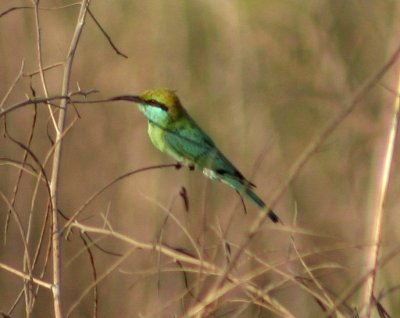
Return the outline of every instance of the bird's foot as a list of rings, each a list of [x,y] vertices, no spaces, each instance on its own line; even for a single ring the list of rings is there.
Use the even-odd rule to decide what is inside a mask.
[[[183,166],[187,166],[191,172],[192,171],[195,170],[195,165],[191,163],[181,162],[177,162],[175,165],[176,170],[178,170],[182,168]]]

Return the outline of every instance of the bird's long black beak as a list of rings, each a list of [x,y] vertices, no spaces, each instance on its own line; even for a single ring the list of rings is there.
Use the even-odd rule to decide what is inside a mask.
[[[129,101],[141,104],[145,104],[145,100],[143,100],[140,96],[134,95],[121,95],[123,96],[118,96],[113,98],[112,100],[116,100]]]
[[[111,99],[112,100],[116,100],[129,101],[137,103],[142,105],[147,106],[157,107],[164,110],[164,111],[168,111],[168,107],[162,103],[159,102],[155,100],[146,100],[139,96],[135,95],[121,95],[123,96],[118,96]]]

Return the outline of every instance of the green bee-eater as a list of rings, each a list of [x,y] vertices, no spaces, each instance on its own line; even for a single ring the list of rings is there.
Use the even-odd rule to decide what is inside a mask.
[[[141,96],[134,96],[130,99],[139,104],[139,109],[143,112],[148,121],[148,134],[154,146],[161,151],[168,154],[181,163],[195,169],[202,170],[205,175],[210,178],[222,181],[236,190],[242,195],[252,201],[260,208],[265,210],[272,221],[276,222],[280,219],[272,210],[268,209],[263,201],[253,190],[255,186],[244,177],[217,147],[213,141],[198,125],[187,112],[174,92],[168,89],[151,89],[145,91]]]

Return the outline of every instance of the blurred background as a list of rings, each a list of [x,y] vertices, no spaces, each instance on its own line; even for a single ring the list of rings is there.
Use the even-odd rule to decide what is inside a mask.
[[[311,0],[185,1],[93,1],[89,8],[119,50],[127,55],[127,59],[116,54],[89,15],[74,60],[70,91],[97,89],[97,93],[86,98],[95,99],[127,94],[137,94],[148,88],[167,87],[176,90],[184,106],[238,168],[257,185],[257,193],[268,202],[304,149],[326,124],[347,106],[363,84],[381,68],[400,43],[400,3],[396,1]],[[382,146],[388,133],[399,70],[398,62],[310,159],[276,205],[275,210],[286,223],[300,226],[307,233],[293,235],[299,253],[334,302],[364,278],[371,226],[370,210],[376,195],[376,183],[382,156]],[[224,184],[207,180],[200,172],[183,169],[166,168],[141,172],[122,180],[105,191],[84,210],[78,219],[84,224],[101,227],[107,226],[134,239],[150,243],[160,242],[193,254],[193,247],[181,228],[171,217],[166,220],[166,210],[170,212],[190,234],[207,260],[222,267],[226,265],[225,241],[235,251],[257,216],[256,208],[248,202],[246,214],[237,194]],[[109,103],[70,105],[66,124],[74,123],[64,138],[59,189],[60,209],[69,217],[94,193],[119,176],[130,171],[154,165],[174,163],[172,159],[156,150],[148,140],[146,120],[133,103]],[[213,282],[212,276],[201,279],[195,273],[184,275],[172,260],[158,254],[137,250],[111,272],[111,266],[120,259],[91,247],[98,277],[110,270],[98,284],[98,317],[180,317]],[[14,217],[5,230],[8,211],[21,168],[10,163],[23,161],[24,151],[12,138],[26,145],[33,134],[29,148],[50,176],[51,158],[46,161],[55,135],[47,107],[42,104],[18,109],[7,115],[6,122],[1,117],[0,156],[0,231],[0,262],[23,270],[24,246]],[[27,8],[13,11],[0,18],[0,99],[6,108],[33,95],[45,96],[39,76],[24,76],[13,86],[23,63],[23,74],[38,71],[37,37],[34,10]],[[68,6],[72,1],[41,0],[39,11],[43,67],[65,61],[79,10],[79,5]],[[23,172],[13,204],[25,231],[31,223],[28,251],[34,255],[47,210],[48,198],[46,187],[30,174]],[[62,243],[64,305],[67,311],[93,282],[92,267],[77,230]],[[248,249],[271,266],[277,266],[293,277],[308,277],[290,243],[290,233],[265,225]],[[324,312],[310,292],[279,274],[267,272],[251,282],[267,291],[297,317],[324,317]],[[398,154],[396,149],[382,224],[382,256],[398,247],[400,238]],[[393,257],[378,272],[375,295],[392,317],[400,315],[399,289],[400,285],[399,258]],[[276,317],[271,312],[251,300],[242,289],[238,288],[222,298],[212,313],[213,317]],[[23,287],[23,281],[6,271],[0,270],[0,311],[9,312]],[[40,288],[32,313],[32,317],[51,317],[53,313],[51,293]],[[364,310],[362,285],[341,305],[342,313],[349,318]],[[60,94],[63,67],[57,66],[45,72],[50,96]],[[93,316],[93,293],[91,289],[71,313],[71,317]],[[93,236],[107,250],[124,254],[131,248],[112,238]],[[250,272],[260,264],[246,255],[237,269],[236,274]],[[0,1],[0,13],[17,6],[32,7],[32,1]],[[46,256],[48,229],[34,274],[40,276]],[[12,318],[26,315],[23,297],[11,313]],[[187,211],[180,194],[186,188],[189,204]],[[38,163],[29,154],[27,162],[38,172]],[[51,282],[51,262],[45,271],[44,279]]]

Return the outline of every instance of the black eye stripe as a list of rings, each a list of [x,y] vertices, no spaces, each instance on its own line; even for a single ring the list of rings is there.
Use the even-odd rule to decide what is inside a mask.
[[[165,111],[168,111],[168,106],[167,108],[164,104],[157,101],[153,99],[149,99],[151,100],[146,100],[146,104],[152,106],[157,107]]]

